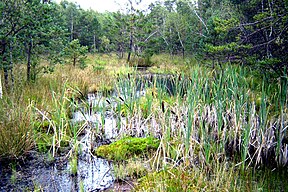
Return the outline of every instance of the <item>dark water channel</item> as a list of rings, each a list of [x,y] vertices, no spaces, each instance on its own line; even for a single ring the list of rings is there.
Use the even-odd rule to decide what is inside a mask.
[[[112,186],[114,181],[112,165],[107,160],[95,157],[91,151],[91,146],[97,146],[101,145],[97,141],[100,136],[102,142],[110,141],[117,137],[121,130],[121,127],[125,127],[125,118],[118,115],[114,110],[120,102],[119,97],[126,99],[130,97],[138,97],[145,94],[146,88],[156,85],[166,89],[167,93],[171,95],[175,94],[175,84],[171,76],[160,76],[156,77],[152,75],[144,75],[137,77],[133,85],[135,89],[134,92],[127,92],[126,87],[131,85],[130,77],[118,84],[118,91],[114,90],[108,95],[104,95],[100,93],[96,94],[88,94],[86,103],[79,104],[80,107],[73,114],[72,123],[85,122],[87,123],[84,133],[78,136],[78,140],[81,150],[79,154],[77,166],[78,170],[77,175],[71,175],[71,166],[68,159],[69,153],[69,149],[63,151],[63,153],[54,158],[37,152],[30,152],[25,160],[14,162],[1,162],[0,167],[0,191],[31,191],[39,189],[41,191],[82,191],[102,191]]]
[[[109,163],[105,160],[97,158],[92,158],[88,161],[83,159],[79,159],[78,164],[78,172],[77,176],[71,176],[69,169],[69,164],[66,158],[58,157],[54,161],[48,160],[46,156],[37,154],[30,154],[31,157],[29,157],[22,162],[18,162],[14,167],[15,171],[11,171],[11,164],[6,164],[7,168],[1,168],[0,191],[33,191],[38,189],[41,191],[78,191],[82,188],[86,191],[97,191],[104,190],[113,184],[113,176],[111,175]]]

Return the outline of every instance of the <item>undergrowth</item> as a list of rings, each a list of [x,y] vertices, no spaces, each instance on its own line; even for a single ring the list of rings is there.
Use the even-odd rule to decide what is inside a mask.
[[[277,170],[287,167],[288,162],[287,109],[287,75],[273,80],[246,67],[229,65],[222,66],[222,69],[212,69],[188,61],[176,60],[177,66],[185,71],[177,70],[173,66],[169,71],[170,61],[165,57],[155,57],[150,60],[155,63],[155,71],[162,72],[172,71],[170,75],[158,75],[138,78],[134,69],[128,67],[124,60],[118,60],[108,55],[95,58],[89,55],[92,64],[83,69],[74,68],[70,66],[62,65],[56,66],[54,73],[43,73],[40,79],[33,84],[25,84],[20,77],[15,83],[16,90],[6,93],[0,103],[0,158],[18,158],[41,144],[47,148],[54,156],[61,147],[68,146],[72,149],[76,139],[87,124],[76,125],[71,122],[71,113],[78,108],[77,104],[84,101],[88,92],[108,91],[114,90],[113,103],[109,107],[113,116],[118,118],[117,127],[118,135],[134,136],[139,138],[130,137],[117,141],[109,146],[98,147],[98,155],[109,159],[120,160],[127,160],[134,156],[143,154],[147,150],[153,148],[148,157],[149,171],[139,167],[139,177],[144,175],[136,189],[142,191],[253,191],[286,190],[284,185],[276,186],[276,183],[288,174]],[[103,128],[105,124],[105,114],[108,106],[95,107],[102,116],[98,126]],[[118,174],[123,169],[127,170],[129,166],[118,164]],[[138,143],[143,137],[150,140],[141,144]],[[268,179],[273,179],[275,184],[269,184]],[[120,174],[119,178],[127,177]],[[139,91],[139,86],[144,92]],[[281,178],[276,175],[281,173]]]

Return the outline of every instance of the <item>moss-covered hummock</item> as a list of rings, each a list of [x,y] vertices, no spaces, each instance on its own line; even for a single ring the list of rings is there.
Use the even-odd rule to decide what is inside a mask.
[[[97,156],[99,156],[105,158],[109,160],[121,161],[126,160],[132,157],[146,154],[150,151],[152,150],[156,150],[158,147],[160,142],[159,140],[152,137],[140,138],[127,137],[122,139],[121,139],[109,145],[104,145],[97,148],[95,152]]]

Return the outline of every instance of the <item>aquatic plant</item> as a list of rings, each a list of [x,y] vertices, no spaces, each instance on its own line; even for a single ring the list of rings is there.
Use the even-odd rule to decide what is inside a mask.
[[[256,106],[254,93],[246,82],[246,78],[250,72],[246,69],[238,68],[234,67],[227,67],[224,72],[215,72],[217,71],[204,72],[202,68],[195,67],[191,75],[188,76],[184,75],[173,77],[175,82],[176,92],[175,100],[168,102],[164,99],[166,94],[163,87],[158,87],[156,101],[160,105],[153,107],[153,112],[145,122],[155,122],[160,129],[162,141],[160,145],[161,150],[156,151],[165,159],[170,158],[167,151],[170,142],[172,138],[178,138],[181,142],[177,148],[182,149],[181,145],[185,144],[186,151],[179,150],[179,157],[186,158],[196,156],[203,154],[204,159],[200,159],[202,163],[208,164],[216,158],[223,158],[226,154],[231,158],[238,156],[241,165],[244,169],[246,163],[252,165],[271,164],[286,165],[286,157],[281,155],[277,157],[275,150],[282,151],[285,153],[285,144],[281,147],[281,141],[285,134],[285,127],[286,123],[281,116],[285,116],[285,104],[278,105],[282,112],[280,113],[275,110],[271,111],[271,105],[267,102],[281,103],[274,94],[280,92],[277,87],[266,87],[266,83],[263,81],[263,87],[257,91],[262,93],[260,108]],[[130,102],[141,107],[141,102],[137,102],[137,99],[130,98]],[[281,131],[270,126],[281,125],[279,119],[282,123]],[[155,135],[159,134],[155,129],[150,131]],[[268,118],[268,114],[275,115],[273,118]],[[268,146],[276,146],[273,150]],[[281,98],[286,98],[285,93]],[[265,158],[270,156],[270,160]],[[273,158],[269,154],[273,154]],[[280,90],[284,88],[279,87]]]
[[[80,186],[79,189],[80,192],[85,192],[84,184],[82,180],[81,179],[79,186]]]
[[[40,115],[42,115],[42,119],[49,122],[48,130],[44,133],[40,134],[38,138],[38,141],[43,142],[47,142],[46,146],[51,146],[53,155],[54,157],[57,150],[57,149],[61,147],[61,144],[69,142],[70,138],[69,137],[67,141],[67,136],[71,136],[72,130],[71,132],[69,113],[69,108],[71,104],[73,104],[68,96],[72,96],[73,95],[72,90],[66,88],[65,84],[64,84],[61,95],[60,96],[56,95],[56,93],[52,91],[53,110],[49,115],[49,116],[45,114],[38,109],[36,108]],[[46,136],[42,135],[46,133]]]
[[[122,133],[130,134],[134,133],[148,135],[153,135],[161,139],[160,145],[155,154],[152,167],[160,170],[168,164],[177,165],[180,160],[188,164],[193,164],[192,159],[197,159],[201,166],[209,166],[217,159],[229,159],[233,161],[244,170],[251,166],[255,167],[264,166],[280,167],[287,165],[286,144],[286,127],[288,122],[284,120],[287,114],[286,101],[287,94],[286,90],[287,82],[286,78],[279,79],[279,83],[268,84],[264,78],[260,81],[262,85],[258,86],[251,84],[251,71],[247,68],[232,66],[228,66],[222,70],[213,70],[198,66],[194,66],[190,73],[171,76],[175,95],[169,97],[165,83],[155,84],[156,80],[148,83],[139,84],[134,76],[129,76],[120,81],[119,89],[122,99],[122,105],[125,109],[125,117],[130,124],[124,128]],[[135,96],[137,92],[135,87],[140,86],[147,92],[142,96]],[[149,104],[150,113],[145,115]]]
[[[73,155],[70,160],[69,162],[70,168],[70,172],[72,176],[76,176],[78,171],[78,160],[77,155]]]
[[[16,183],[18,178],[16,177],[18,177],[17,174],[16,165],[14,161],[12,164],[11,162],[11,167],[12,173],[10,179],[12,184],[15,184]]]

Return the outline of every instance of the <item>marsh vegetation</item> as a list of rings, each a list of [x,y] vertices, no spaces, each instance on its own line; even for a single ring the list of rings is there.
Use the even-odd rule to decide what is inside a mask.
[[[166,1],[162,5],[160,1],[150,5],[148,10],[137,10],[137,1],[128,1],[126,12],[100,13],[85,10],[73,3],[62,1],[59,5],[49,1],[10,1],[0,2],[0,41],[0,191],[27,191],[165,191],[288,191],[287,174],[288,159],[287,56],[287,1],[252,1],[246,4],[239,1],[220,1],[200,0],[197,5],[189,1]]]
[[[84,70],[68,66],[58,66],[53,73],[46,74],[35,84],[27,84],[22,81],[17,82],[26,92],[14,90],[14,94],[5,95],[1,101],[2,120],[1,125],[1,159],[11,159],[14,163],[6,165],[12,167],[8,182],[17,183],[17,179],[22,179],[14,172],[23,167],[35,152],[46,156],[45,164],[56,166],[61,158],[62,168],[73,177],[87,169],[83,165],[90,166],[95,160],[90,161],[97,155],[114,163],[106,168],[117,182],[133,182],[133,189],[137,191],[166,190],[176,190],[180,189],[212,191],[216,189],[233,191],[252,190],[286,190],[286,185],[282,180],[286,175],[287,160],[286,109],[287,104],[286,95],[287,84],[285,76],[272,81],[248,68],[235,65],[225,66],[225,70],[212,69],[199,63],[177,65],[178,72],[165,63],[159,63],[158,70],[165,66],[165,71],[171,70],[171,75],[156,74],[139,72],[126,65],[124,60],[118,60],[116,56],[108,56],[111,64],[105,64],[102,71],[94,70],[93,65],[88,65]],[[89,55],[88,62],[101,59],[108,60],[105,55]],[[27,189],[46,188],[40,184],[27,185]],[[154,57],[155,61],[160,57],[165,59],[165,55]],[[185,72],[178,69],[186,68]],[[268,182],[273,178],[273,183]]]

